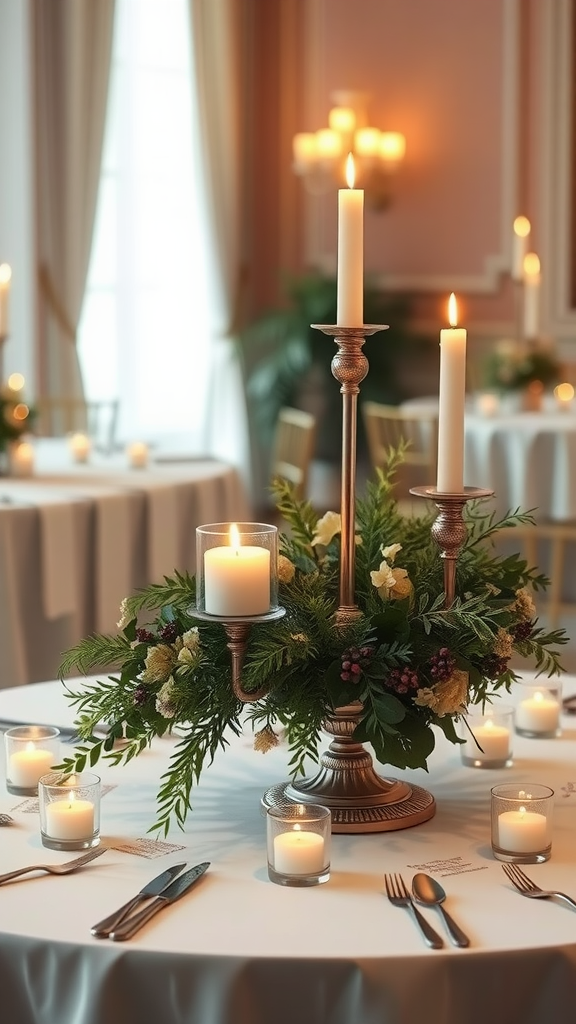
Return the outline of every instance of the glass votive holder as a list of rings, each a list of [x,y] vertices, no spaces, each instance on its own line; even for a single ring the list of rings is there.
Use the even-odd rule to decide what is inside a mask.
[[[69,439],[69,448],[73,458],[76,463],[86,463],[90,455],[92,446],[90,439],[86,434],[78,432],[71,435]]]
[[[9,793],[25,796],[37,795],[38,790],[38,782],[60,759],[60,733],[57,728],[39,725],[23,725],[9,728],[5,734],[6,774],[6,787]]]
[[[68,850],[85,849],[98,845],[100,838],[100,800],[101,780],[97,775],[90,773],[69,774],[58,772],[53,772],[43,776],[39,781],[38,790],[41,833],[42,844],[46,847],[58,850]]]
[[[269,879],[278,884],[288,886],[311,886],[325,882],[330,878],[330,867],[331,812],[328,808],[314,804],[294,804],[280,807],[274,806],[267,808],[267,850]]]
[[[519,695],[515,710],[515,730],[520,735],[532,738],[552,738],[560,735],[561,729],[562,687],[560,681],[548,679],[540,684],[533,682],[528,683],[522,682],[517,684]]]
[[[501,861],[523,863],[540,863],[549,859],[551,853],[553,806],[554,791],[547,786],[525,783],[525,790],[518,784],[504,784],[493,787],[491,791],[491,843],[494,857]]]
[[[277,551],[277,527],[268,524],[239,522],[202,525],[196,529],[197,547],[197,610],[220,618],[254,616],[266,614],[278,608]]]
[[[493,707],[484,706],[484,710],[479,706],[470,707],[463,723],[462,737],[466,742],[460,746],[462,763],[467,766],[481,768],[500,768],[512,766],[512,740],[514,721],[514,710],[510,705],[500,705]]]
[[[143,469],[147,467],[149,459],[149,449],[147,444],[143,442],[132,442],[126,449],[129,463],[132,468],[139,468]]]

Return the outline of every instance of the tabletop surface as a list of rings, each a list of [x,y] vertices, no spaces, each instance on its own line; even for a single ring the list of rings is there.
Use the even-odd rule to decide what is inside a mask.
[[[542,782],[556,790],[552,858],[544,865],[531,865],[528,871],[537,883],[576,894],[576,765],[574,761],[575,720],[564,715],[562,737],[551,740],[514,737],[514,765],[499,771],[463,767],[458,750],[439,735],[429,770],[405,773],[406,779],[431,790],[437,800],[437,813],[431,821],[407,830],[368,835],[333,835],[330,879],[326,884],[306,889],[280,887],[267,879],[265,821],[259,806],[263,790],[287,777],[287,750],[282,746],[265,755],[254,752],[248,731],[217,756],[192,794],[193,808],[183,833],[175,829],[166,840],[153,840],[147,831],[155,817],[155,793],[175,740],[161,739],[128,766],[99,768],[106,790],[102,800],[102,841],[110,850],[92,866],[66,877],[40,876],[0,887],[0,948],[7,956],[15,940],[19,950],[60,949],[63,962],[74,948],[97,979],[103,963],[120,962],[126,951],[160,957],[160,961],[140,960],[139,965],[178,964],[209,964],[226,989],[230,962],[269,971],[271,962],[304,970],[307,963],[357,965],[364,975],[374,961],[380,963],[378,987],[384,994],[396,985],[393,965],[438,984],[465,968],[450,965],[475,963],[525,971],[534,956],[561,953],[576,961],[576,919],[574,912],[556,903],[523,899],[511,886],[490,849],[489,804],[491,786],[501,781]],[[161,914],[126,945],[91,939],[89,927],[135,894],[141,886],[166,867],[184,860],[190,865],[207,859],[212,866],[192,893]],[[447,908],[471,937],[470,949],[427,950],[408,915],[390,905],[384,895],[383,874],[400,871],[408,882],[416,871],[425,871],[441,880],[447,892]],[[15,826],[1,830],[2,871],[41,861],[60,862],[72,856],[42,848],[34,802],[2,793],[0,809],[13,815]],[[0,719],[70,724],[74,717],[58,682],[0,692]],[[230,1022],[266,1019],[230,1011],[224,994],[224,1002],[209,1020]],[[316,1021],[368,1021],[346,1014],[303,1018]],[[423,911],[439,932],[444,930],[435,910]],[[428,1020],[461,1023],[455,1016],[428,1014]],[[576,678],[564,677],[565,690],[576,689]],[[510,1016],[501,1024],[539,1018]],[[408,1021],[399,1011],[384,1020]],[[381,774],[399,778],[400,773],[380,767]],[[290,1020],[279,1008],[277,1020]]]

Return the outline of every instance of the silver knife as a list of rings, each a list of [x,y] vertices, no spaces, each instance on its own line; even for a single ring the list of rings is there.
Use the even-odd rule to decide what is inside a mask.
[[[137,895],[113,913],[92,927],[91,934],[97,938],[106,938],[114,929],[139,903],[147,898],[160,895],[186,866],[185,861],[167,869],[144,886]]]
[[[130,938],[160,910],[179,899],[190,887],[194,885],[210,866],[210,862],[202,862],[177,878],[151,903],[139,912],[124,920],[109,936],[114,941],[122,941]]]

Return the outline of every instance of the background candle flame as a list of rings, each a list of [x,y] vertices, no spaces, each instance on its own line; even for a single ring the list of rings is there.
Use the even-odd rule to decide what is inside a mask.
[[[346,163],[346,179],[348,188],[353,189],[355,182],[355,167],[353,155],[351,152],[348,155]]]
[[[448,313],[449,323],[451,327],[456,327],[458,322],[458,315],[456,298],[454,293],[451,293],[448,304]]]

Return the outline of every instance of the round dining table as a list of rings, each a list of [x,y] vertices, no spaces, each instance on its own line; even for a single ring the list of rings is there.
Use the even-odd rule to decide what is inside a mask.
[[[563,522],[576,520],[576,404],[561,408],[549,401],[541,411],[515,411],[491,395],[491,403],[482,402],[488,395],[469,396],[465,413],[464,483],[468,486],[492,489],[494,506],[499,516],[512,509],[533,510],[537,520]],[[408,413],[422,411],[433,412],[438,410],[438,398],[424,397],[407,400],[400,407]]]
[[[576,1004],[576,911],[556,900],[529,900],[515,890],[492,853],[490,838],[490,789],[500,782],[549,785],[555,792],[551,859],[525,868],[536,884],[576,895],[576,720],[565,713],[560,737],[550,739],[513,738],[513,766],[500,770],[464,767],[458,749],[439,733],[427,772],[380,769],[388,777],[403,777],[432,791],[438,807],[433,819],[412,828],[384,833],[332,835],[330,880],[309,889],[277,885],[268,878],[262,792],[287,777],[288,753],[284,743],[265,755],[255,752],[249,726],[218,753],[190,794],[192,807],[184,827],[158,837],[148,831],[156,819],[156,793],[179,736],[155,740],[141,755],[124,766],[97,765],[102,779],[101,842],[108,848],[102,857],[71,875],[31,875],[0,886],[0,996],[3,1020],[29,1024],[417,1024],[569,1024]],[[160,871],[183,861],[189,866],[208,860],[207,874],[181,900],[161,911],[128,942],[92,938],[90,927],[131,898]],[[439,880],[447,893],[446,908],[471,939],[467,949],[452,945],[435,908],[421,908],[425,918],[445,939],[442,949],[428,949],[406,910],[391,905],[385,893],[384,873],[400,873],[409,886],[414,873],[425,872]],[[41,847],[37,801],[8,794],[0,784],[0,810],[14,819],[0,834],[3,872],[36,863],[61,863],[73,856]],[[72,726],[74,714],[59,682],[51,682],[0,691],[0,720]],[[564,677],[564,693],[576,692],[576,677]]]
[[[204,523],[250,519],[249,503],[242,479],[234,466],[215,459],[154,452],[146,465],[132,467],[124,451],[105,456],[95,452],[84,462],[74,461],[66,440],[40,439],[34,443],[34,474],[0,478],[0,689],[51,678],[57,673],[63,651],[91,632],[116,633],[121,599],[177,570],[195,572],[195,527]]]

